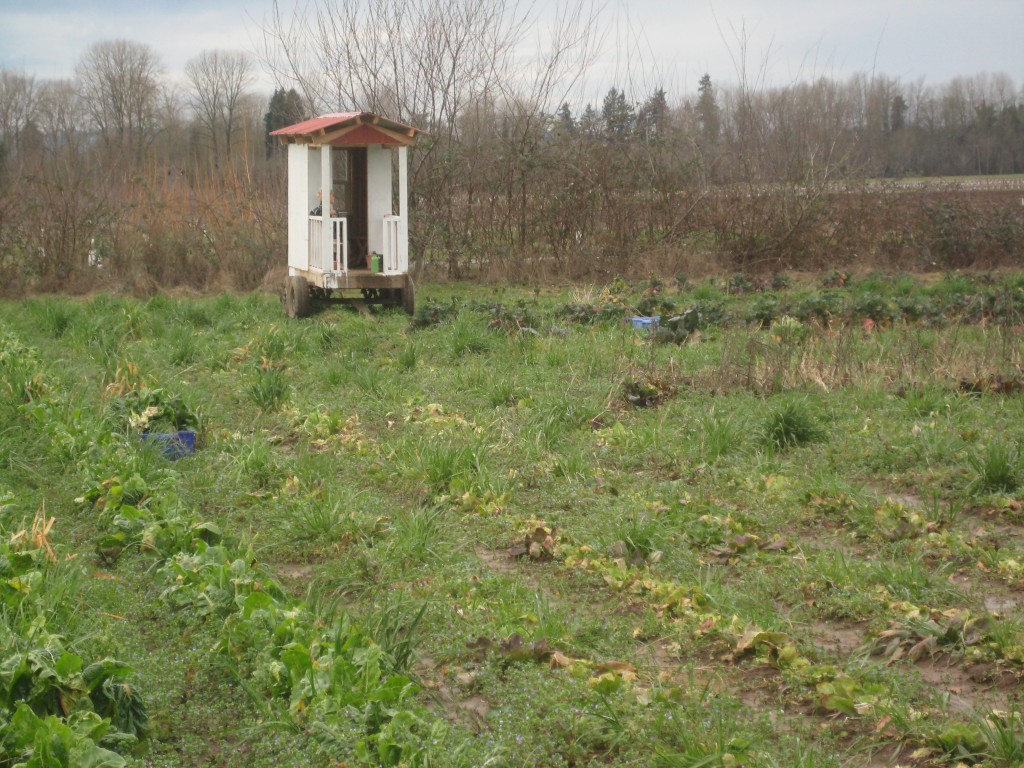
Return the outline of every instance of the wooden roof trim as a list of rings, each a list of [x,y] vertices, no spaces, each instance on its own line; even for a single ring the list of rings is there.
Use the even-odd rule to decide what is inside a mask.
[[[329,131],[322,131],[317,143],[320,144],[328,144],[357,129],[362,124],[358,122],[346,125],[340,128],[336,128]]]
[[[376,129],[381,132],[404,144],[409,144],[411,139],[415,136],[416,130],[412,128],[411,132],[401,131],[388,127],[377,124]]]
[[[408,136],[403,132],[396,131],[383,125],[370,123],[358,122],[327,133],[318,139],[317,144],[326,144],[333,143],[364,126],[369,126],[376,131],[391,141],[382,143],[394,142],[400,145],[412,145],[415,132]]]
[[[413,145],[418,135],[423,132],[413,126],[370,112],[360,113],[337,113],[309,119],[296,125],[270,132],[279,138],[282,144],[298,144],[308,146],[315,146],[334,143],[342,139],[351,131],[368,130],[372,132],[364,137],[366,145]],[[299,133],[291,129],[300,129]],[[378,134],[381,140],[376,142]],[[358,139],[354,145],[360,145]]]
[[[280,135],[277,137],[282,145],[294,144],[305,145],[312,144],[313,140],[313,137],[306,135]]]
[[[353,130],[363,124],[363,115],[361,114],[347,122],[341,127],[322,128],[317,131],[319,143],[330,143],[334,136],[333,135],[339,131],[346,132]]]

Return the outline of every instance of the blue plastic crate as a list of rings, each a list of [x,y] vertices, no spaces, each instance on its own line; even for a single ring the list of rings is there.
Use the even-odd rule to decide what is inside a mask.
[[[652,316],[648,317],[644,316],[634,316],[630,318],[633,329],[644,330],[651,330],[656,329],[660,321],[660,316]]]
[[[143,433],[139,436],[144,443],[149,443],[162,452],[164,456],[170,460],[177,460],[195,452],[196,434],[195,430],[184,430],[179,432],[169,433]]]

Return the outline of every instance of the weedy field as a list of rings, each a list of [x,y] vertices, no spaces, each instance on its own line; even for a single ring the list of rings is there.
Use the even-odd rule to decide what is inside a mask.
[[[330,308],[305,321],[287,321],[273,297],[33,299],[0,307],[0,766],[548,766],[781,767],[982,765],[1003,768],[1024,764],[1024,545],[1022,428],[1024,424],[1024,276],[850,277],[837,273],[796,285],[781,277],[764,284],[741,275],[690,285],[683,279],[539,292],[427,285],[416,317]],[[192,428],[199,434],[195,452],[172,462],[148,435]],[[656,330],[635,330],[628,317],[661,316]]]

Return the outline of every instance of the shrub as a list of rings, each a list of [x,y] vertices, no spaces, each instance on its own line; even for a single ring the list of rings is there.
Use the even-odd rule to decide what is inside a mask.
[[[444,305],[434,301],[422,301],[418,305],[410,324],[411,328],[418,329],[439,325],[452,319],[458,311],[454,304]]]

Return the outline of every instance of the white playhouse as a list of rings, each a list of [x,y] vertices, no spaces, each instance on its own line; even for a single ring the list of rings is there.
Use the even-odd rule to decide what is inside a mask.
[[[407,148],[415,142],[420,130],[369,112],[326,114],[270,133],[288,146],[288,274],[283,299],[287,315],[300,318],[309,314],[315,301],[328,300],[401,305],[411,315],[415,307],[414,285],[409,274]]]

